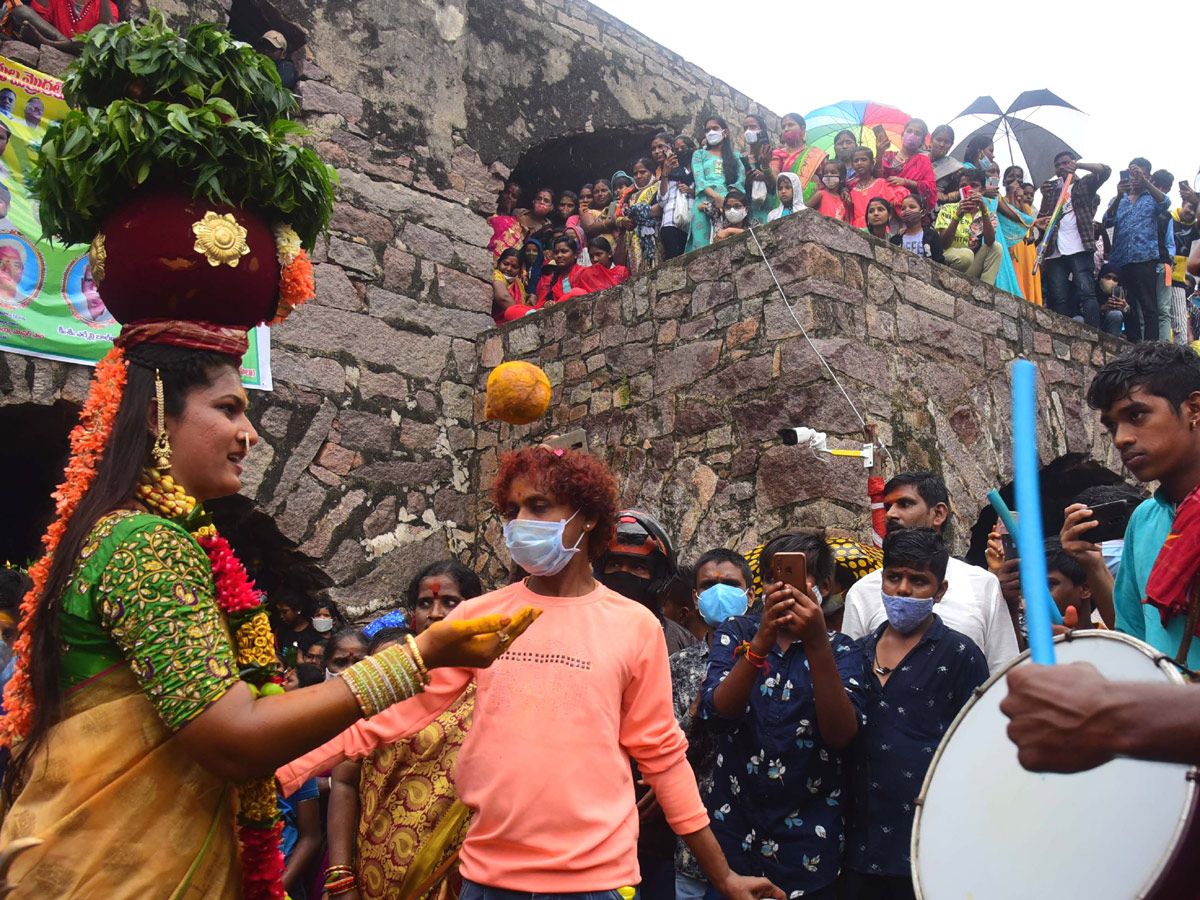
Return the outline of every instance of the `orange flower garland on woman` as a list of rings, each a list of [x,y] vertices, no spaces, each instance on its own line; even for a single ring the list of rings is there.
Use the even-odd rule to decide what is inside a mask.
[[[42,539],[46,554],[28,570],[33,585],[22,601],[19,634],[13,654],[21,660],[29,657],[32,627],[53,556],[70,518],[95,477],[95,467],[112,432],[113,422],[126,379],[126,367],[121,348],[115,347],[96,365],[95,386],[81,412],[80,422],[70,433],[70,456],[63,483],[54,493],[57,517]],[[28,734],[32,710],[28,674],[24,666],[17,666],[4,691],[4,707],[8,713],[0,722],[0,745],[11,746],[14,739]]]

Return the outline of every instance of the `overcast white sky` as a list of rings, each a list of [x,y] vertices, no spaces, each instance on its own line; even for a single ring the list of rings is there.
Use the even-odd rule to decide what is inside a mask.
[[[1111,198],[1118,173],[1136,155],[1196,186],[1200,154],[1200,98],[1195,90],[1197,57],[1183,51],[1200,33],[1195,13],[1182,12],[1189,4],[1150,0],[1131,5],[1112,2],[994,4],[967,8],[929,2],[865,0],[852,4],[755,3],[745,6],[729,0],[689,0],[685,3],[639,0],[594,0],[596,5],[778,113],[803,113],[842,100],[870,100],[890,104],[934,125],[949,121],[980,95],[992,95],[1002,110],[1024,90],[1048,88],[1089,115],[1054,110],[1062,135],[1086,160],[1108,163],[1115,172],[1101,195]],[[901,24],[918,18],[924,9],[929,20],[906,28]],[[1055,131],[1053,119],[1039,117],[1038,121]],[[955,127],[958,138],[974,129]],[[894,20],[895,29],[876,28]],[[912,61],[907,70],[897,60]]]

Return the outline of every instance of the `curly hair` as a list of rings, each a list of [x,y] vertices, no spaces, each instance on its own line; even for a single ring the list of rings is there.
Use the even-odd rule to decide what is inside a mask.
[[[606,465],[596,457],[569,449],[552,449],[545,447],[528,447],[517,451],[510,451],[502,456],[493,487],[492,498],[495,510],[503,518],[511,518],[509,495],[514,481],[521,478],[549,493],[554,499],[578,509],[583,516],[597,518],[588,541],[589,557],[593,562],[606,552],[615,535],[619,508],[616,481]]]

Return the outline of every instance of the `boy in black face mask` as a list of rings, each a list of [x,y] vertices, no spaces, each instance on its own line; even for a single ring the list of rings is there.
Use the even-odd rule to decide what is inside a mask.
[[[662,526],[652,516],[637,510],[621,510],[617,532],[606,553],[594,565],[594,576],[606,587],[647,607],[657,616],[662,624],[669,654],[695,642],[695,637],[673,620],[665,619],[662,614],[662,596],[677,572],[676,558],[671,542]]]
[[[604,586],[648,608],[660,620],[669,655],[697,642],[697,638],[672,619],[662,615],[663,598],[677,572],[676,558],[672,545],[663,528],[652,516],[640,511],[628,509],[620,511],[616,532],[606,553],[594,563],[594,575]],[[648,789],[635,763],[633,767],[640,822],[637,855],[642,876],[641,895],[644,900],[664,900],[674,896],[674,857],[676,838],[663,817],[653,792]]]

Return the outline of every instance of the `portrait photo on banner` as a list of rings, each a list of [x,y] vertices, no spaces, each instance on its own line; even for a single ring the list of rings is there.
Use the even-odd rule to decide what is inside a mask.
[[[114,326],[114,319],[105,306],[98,289],[93,274],[88,255],[84,253],[69,265],[64,274],[61,287],[62,298],[71,312],[78,320],[91,327],[101,328]]]
[[[120,328],[102,300],[100,284],[91,266],[86,245],[65,244],[42,233],[38,204],[27,189],[26,178],[36,164],[47,129],[63,120],[71,110],[62,95],[62,81],[0,55],[0,351],[93,365],[107,353]],[[255,331],[242,366],[243,382],[247,387],[271,389],[269,338]]]

